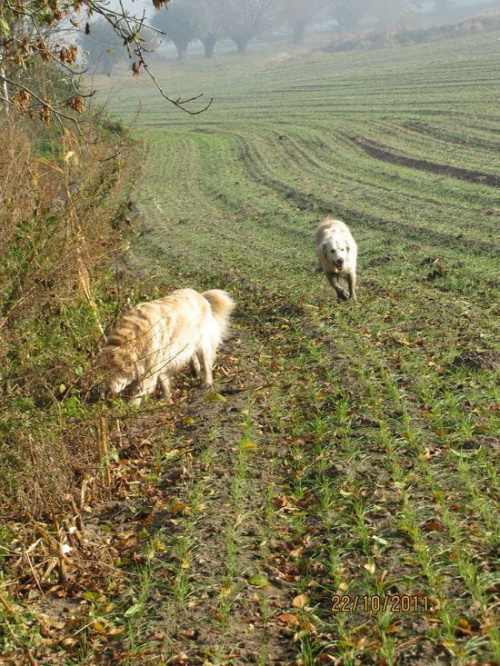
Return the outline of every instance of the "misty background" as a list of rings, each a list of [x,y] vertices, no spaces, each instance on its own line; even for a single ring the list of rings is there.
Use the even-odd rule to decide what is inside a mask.
[[[500,7],[500,0],[172,0],[168,7],[156,12],[150,0],[111,0],[110,8],[129,17],[144,19],[140,34],[147,50],[160,56],[182,60],[191,57],[213,58],[218,52],[236,52],[244,55],[250,46],[256,47],[264,42],[273,42],[299,45],[305,43],[312,49],[316,42],[327,50],[344,50],[353,46],[352,37],[375,31],[406,31],[456,23],[468,16]],[[79,42],[84,51],[89,73],[111,74],[115,66],[128,61],[126,49],[109,24],[102,19],[90,23],[80,34]],[[426,41],[426,34],[412,36],[417,41]],[[147,25],[153,26],[156,30],[147,29]]]

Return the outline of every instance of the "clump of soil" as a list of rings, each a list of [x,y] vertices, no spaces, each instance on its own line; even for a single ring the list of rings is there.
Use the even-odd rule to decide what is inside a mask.
[[[500,353],[486,349],[484,350],[473,350],[467,351],[455,357],[450,365],[453,367],[465,367],[474,370],[487,370],[496,371],[500,369]]]

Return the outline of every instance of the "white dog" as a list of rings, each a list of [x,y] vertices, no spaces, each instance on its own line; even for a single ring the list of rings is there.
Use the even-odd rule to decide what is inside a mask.
[[[318,269],[324,272],[330,284],[335,290],[340,300],[356,299],[355,289],[356,283],[357,245],[347,225],[342,221],[332,218],[326,218],[318,227],[316,233],[316,251],[319,263]],[[349,293],[343,288],[340,282],[344,278],[347,283]]]
[[[170,379],[191,362],[198,377],[202,368],[205,385],[212,386],[212,370],[218,347],[228,331],[230,315],[235,305],[227,293],[221,290],[211,290],[201,294],[190,288],[175,290],[167,297],[153,301],[139,304],[128,313],[107,339],[106,345],[101,352],[98,361],[101,368],[106,374],[109,388],[113,394],[118,394],[132,383],[131,402],[139,405],[142,397],[153,392],[158,380],[166,398],[170,401],[171,391]]]

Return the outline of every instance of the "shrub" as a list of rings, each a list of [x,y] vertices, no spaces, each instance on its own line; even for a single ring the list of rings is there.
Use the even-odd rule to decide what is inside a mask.
[[[67,495],[76,494],[78,483],[97,461],[93,409],[87,405],[93,389],[92,360],[101,334],[101,309],[114,307],[112,273],[105,269],[117,254],[120,241],[119,219],[123,216],[130,184],[126,156],[132,147],[122,133],[117,147],[93,138],[92,144],[82,144],[81,138],[67,131],[57,135],[45,128],[35,128],[22,118],[4,118],[0,126],[0,343],[0,495],[11,507],[36,515],[60,509],[67,501]]]

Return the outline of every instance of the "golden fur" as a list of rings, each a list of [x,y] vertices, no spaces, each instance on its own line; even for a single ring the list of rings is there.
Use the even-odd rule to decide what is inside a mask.
[[[191,362],[198,376],[202,370],[205,385],[212,386],[212,370],[218,347],[227,334],[230,315],[235,305],[227,293],[221,290],[211,290],[202,294],[190,288],[176,290],[164,298],[139,304],[126,314],[108,338],[105,346],[99,356],[99,365],[106,374],[108,386],[113,394],[119,394],[132,383],[131,402],[139,404],[143,396],[153,392],[158,381],[166,398],[170,399],[171,394],[170,379]]]
[[[328,217],[318,226],[316,233],[316,251],[320,269],[324,272],[330,284],[335,290],[339,299],[344,300],[356,298],[356,287],[357,245],[347,225],[340,220]],[[343,278],[347,282],[348,294],[340,283]]]

